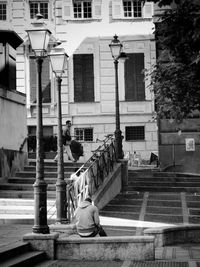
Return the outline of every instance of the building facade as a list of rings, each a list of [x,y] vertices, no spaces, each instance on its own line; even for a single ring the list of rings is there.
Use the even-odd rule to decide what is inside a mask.
[[[153,4],[148,2],[144,5],[134,0],[32,0],[0,0],[0,18],[2,27],[8,25],[20,35],[25,41],[17,50],[17,90],[27,94],[27,120],[29,135],[34,135],[36,127],[36,71],[33,53],[32,54],[25,30],[30,26],[36,14],[41,13],[44,17],[47,26],[51,31],[54,38],[62,41],[62,45],[69,56],[68,65],[62,79],[62,109],[63,125],[67,119],[72,121],[72,134],[83,144],[85,157],[87,159],[100,143],[95,141],[104,139],[105,135],[114,133],[115,129],[115,75],[114,64],[109,47],[115,33],[123,45],[123,50],[129,58],[124,62],[119,62],[118,77],[119,81],[120,125],[123,136],[123,148],[125,155],[136,153],[140,155],[142,159],[149,160],[151,152],[157,151],[157,123],[151,119],[154,111],[154,101],[150,83],[150,77],[145,75],[145,70],[150,70],[155,63],[156,58],[155,43],[153,32],[154,25],[152,18],[154,10]],[[44,136],[51,136],[57,134],[57,95],[55,78],[52,72],[48,57],[45,57],[43,65],[42,77],[43,95],[43,114]]]
[[[15,172],[21,170],[27,162],[27,151],[25,146],[27,134],[26,115],[26,98],[25,94],[16,91],[16,48],[24,41],[13,31],[0,29],[0,109],[1,113],[0,120],[0,181],[6,181],[8,177],[14,176]]]

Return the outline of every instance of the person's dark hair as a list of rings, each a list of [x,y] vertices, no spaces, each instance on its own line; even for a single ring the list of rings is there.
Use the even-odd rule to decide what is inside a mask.
[[[71,122],[72,121],[68,120],[67,119],[66,124],[71,124]]]
[[[92,203],[92,199],[89,197],[88,197],[84,200],[89,202]]]

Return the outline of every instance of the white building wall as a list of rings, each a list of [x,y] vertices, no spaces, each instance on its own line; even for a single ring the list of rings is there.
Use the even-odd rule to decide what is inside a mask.
[[[90,156],[92,151],[100,144],[95,142],[96,138],[103,139],[106,134],[114,133],[115,127],[115,80],[114,65],[109,48],[109,44],[116,33],[119,37],[119,40],[123,43],[124,52],[129,53],[144,53],[145,57],[145,68],[148,69],[152,67],[155,62],[155,45],[153,33],[154,24],[151,18],[134,20],[130,19],[114,19],[112,14],[113,0],[102,0],[102,14],[101,18],[94,20],[77,21],[73,20],[63,20],[62,16],[63,12],[63,0],[49,0],[50,8],[50,19],[46,22],[55,37],[61,40],[66,51],[69,56],[68,67],[62,79],[62,103],[63,125],[68,118],[72,120],[73,128],[82,128],[93,127],[94,131],[93,143],[83,143],[86,157]],[[123,146],[125,154],[135,152],[140,153],[143,159],[149,159],[151,151],[157,151],[157,132],[156,123],[152,121],[152,115],[154,108],[153,95],[149,88],[150,78],[145,79],[145,85],[146,101],[134,102],[129,102],[125,101],[124,75],[124,67],[123,63],[119,63],[119,88],[120,110],[120,117],[122,134],[125,135],[125,126],[145,126],[145,140],[142,142],[123,142]],[[94,57],[95,97],[95,103],[73,103],[73,62],[72,58],[74,53],[93,53]],[[30,104],[29,89],[29,70],[27,54],[28,50],[27,47],[22,46],[18,49],[17,64],[17,89],[27,94],[27,107],[28,125],[36,125],[34,109]],[[29,0],[10,0],[9,23],[18,34],[27,41],[25,29],[29,27],[31,21],[29,17]],[[57,106],[56,102],[57,96],[55,81],[52,73],[52,104],[44,104],[43,121],[44,125],[53,126],[56,134],[57,117]]]

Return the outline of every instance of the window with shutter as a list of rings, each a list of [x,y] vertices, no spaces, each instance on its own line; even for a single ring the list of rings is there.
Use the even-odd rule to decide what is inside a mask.
[[[129,53],[131,54],[127,54],[128,58],[125,62],[125,100],[128,101],[144,101],[145,99],[145,92],[144,73],[143,74],[144,66],[144,54],[142,53]]]
[[[153,4],[152,2],[148,2],[144,3],[143,1],[133,0],[113,0],[112,3],[112,13],[113,19],[118,19],[145,18],[152,18],[153,12]]]
[[[74,101],[77,102],[94,102],[94,69],[93,58],[93,54],[75,54],[73,57],[73,61],[74,81]]]
[[[101,18],[101,10],[102,0],[63,0],[63,9],[62,7],[63,15],[63,19],[67,20],[71,20],[75,19],[76,20],[99,19]]]
[[[49,66],[50,62],[49,63],[49,58],[44,58],[44,60],[42,66],[42,91],[43,97],[42,99],[43,103],[50,103],[51,101],[51,91],[50,74],[50,70]],[[36,85],[37,80],[37,76],[35,59],[32,56],[29,60],[30,68],[30,99],[31,103],[36,103],[36,93],[37,83]]]

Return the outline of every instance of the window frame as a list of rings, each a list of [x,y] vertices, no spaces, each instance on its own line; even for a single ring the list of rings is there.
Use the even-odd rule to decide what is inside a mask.
[[[94,129],[91,127],[84,127],[82,128],[74,128],[74,135],[76,140],[80,142],[93,142],[94,138]],[[91,134],[91,140],[87,140],[86,133],[87,130],[91,130],[92,131]],[[77,132],[77,131],[79,131],[78,135]],[[82,135],[82,139],[81,137]],[[90,139],[89,137],[88,139]]]
[[[143,72],[145,68],[145,53],[127,53],[128,60],[125,62],[124,69],[124,85],[125,99],[123,99],[127,102],[133,102],[146,101],[146,93],[145,76]],[[138,71],[137,67],[140,67],[138,66],[142,66],[139,72]],[[142,62],[138,62],[142,57]],[[129,62],[128,62],[131,58],[133,60]],[[131,78],[131,83],[130,80],[130,76]],[[129,65],[132,64],[133,62],[133,65]]]
[[[0,12],[0,17],[2,15],[2,19],[0,18],[0,21],[3,22],[7,21],[8,19],[8,5],[7,1],[0,1],[0,6],[2,6],[2,14]],[[5,19],[3,19],[4,13],[3,15],[4,8],[3,10],[3,5],[5,5],[5,9],[6,13],[5,15]]]
[[[143,125],[141,126],[125,126],[125,141],[130,142],[140,142],[145,141],[145,126]],[[139,135],[136,131],[140,131],[138,130],[142,130],[142,132],[139,132]],[[139,137],[133,137],[134,135]],[[141,136],[143,137],[140,138],[140,136]],[[127,131],[130,130],[130,132]],[[132,136],[130,135],[132,134]],[[135,130],[135,133],[134,131]],[[131,132],[132,130],[132,133]]]
[[[75,1],[73,4],[73,18],[75,19],[79,19],[83,20],[92,19],[92,1],[90,0],[85,0],[81,1],[82,0],[78,1]],[[81,11],[78,10],[78,15],[81,14],[81,16],[75,16],[76,12],[75,14],[75,3],[76,4],[78,5],[79,4],[82,6],[76,7],[76,9],[82,8],[79,10]],[[91,16],[86,16],[85,18],[84,14],[85,15],[85,10],[86,8],[87,12],[90,7],[90,15]],[[91,7],[85,6],[84,5],[86,4],[90,4],[90,6]],[[89,12],[87,13],[86,14],[89,14]]]
[[[29,0],[29,15],[31,20],[32,20],[36,17],[35,16],[38,12],[43,15],[44,19],[44,20],[48,20],[52,19],[50,17],[50,1],[48,0]],[[42,4],[46,4],[48,5],[47,9],[48,11],[47,16],[48,14],[48,18],[44,18],[46,17],[40,12],[41,8],[40,5]],[[31,4],[37,4],[37,8],[39,6],[38,10],[39,10],[32,18],[31,11]]]
[[[143,11],[142,13],[144,5],[143,3],[136,0],[123,0],[122,4],[123,10],[123,14],[124,18],[128,19],[132,19],[135,18],[133,19],[143,18]],[[125,2],[130,3],[131,5],[131,10],[126,10],[125,12]],[[126,12],[130,14],[132,15],[130,16],[126,16],[125,13]],[[138,14],[139,13],[142,15],[138,16]],[[135,13],[137,13],[137,16],[135,16]],[[140,10],[140,11],[137,10],[141,9]]]
[[[141,11],[142,15],[141,17],[137,17],[129,16],[128,17],[124,16],[124,6],[123,2],[126,1],[126,0],[122,1],[124,0],[112,0],[112,19],[117,20],[131,20],[129,21],[136,20],[147,20],[145,19],[152,20],[153,18],[153,4],[155,3],[151,2],[141,1]],[[128,1],[136,1],[134,0],[127,0]],[[132,5],[133,7],[133,4]]]

